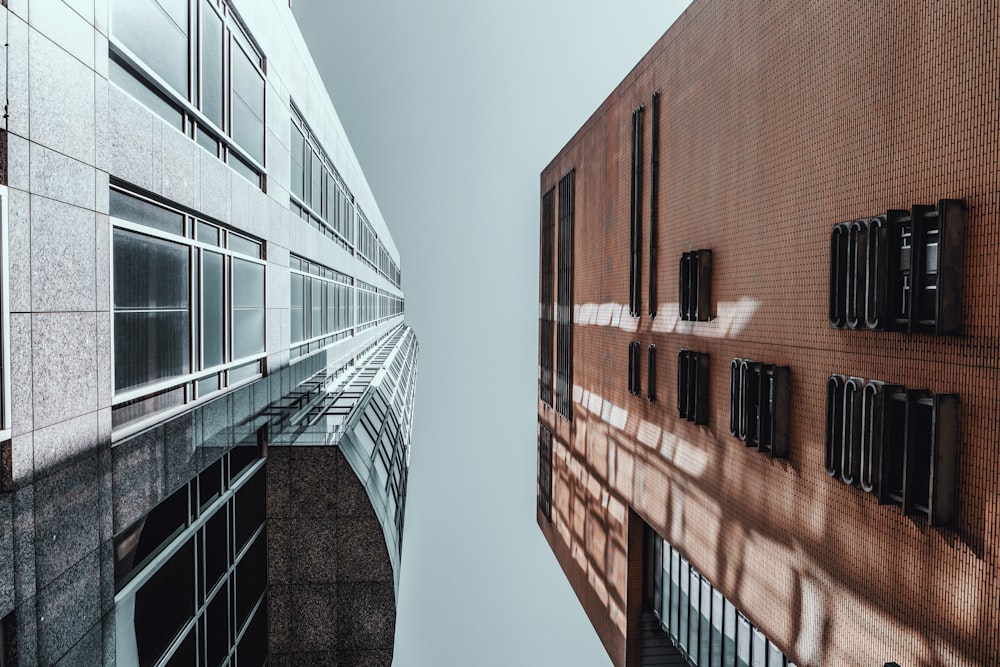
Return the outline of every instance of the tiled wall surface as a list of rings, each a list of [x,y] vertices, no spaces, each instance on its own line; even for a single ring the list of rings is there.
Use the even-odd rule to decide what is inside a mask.
[[[7,46],[0,50],[0,84],[7,106],[3,122],[8,221],[10,394],[14,490],[0,495],[0,619],[13,613],[18,664],[115,665],[113,536],[242,439],[250,425],[240,421],[290,391],[294,385],[352,349],[359,350],[403,321],[400,315],[309,359],[290,365],[289,253],[311,258],[401,297],[401,290],[289,210],[289,138],[292,100],[307,118],[398,265],[398,253],[285,1],[238,3],[246,26],[268,58],[266,85],[267,189],[256,187],[109,81],[109,1],[99,0],[9,0],[0,11],[0,27]],[[112,444],[112,355],[110,182],[117,180],[266,241],[266,377],[130,439]]]
[[[1000,661],[996,485],[1000,471],[998,275],[1000,243],[1000,99],[996,94],[1000,17],[994,3],[969,0],[956,3],[798,2],[736,3],[696,0],[542,172],[540,196],[571,168],[576,168],[574,376],[574,418],[571,425],[539,402],[539,420],[554,432],[553,522],[538,521],[616,664],[625,664],[627,634],[637,602],[626,587],[627,508],[632,508],[685,556],[799,665],[980,665]],[[963,334],[948,336],[831,329],[828,319],[829,241],[833,224],[945,199],[963,199],[967,206]],[[961,438],[958,455],[959,512],[953,529],[936,529],[826,475],[824,467],[825,382],[835,372],[961,396]],[[628,316],[631,113],[660,94],[660,142],[658,315]],[[788,460],[770,460],[729,435],[729,363],[735,356],[791,367],[791,442]],[[698,427],[676,416],[676,357],[682,347],[711,354],[709,424]],[[712,249],[712,322],[684,322],[677,318],[678,264],[682,251]],[[657,345],[657,401],[645,401],[645,355],[640,397],[627,392],[628,344]],[[644,137],[645,178],[650,172],[648,113]],[[643,247],[643,299],[647,297],[648,251]],[[648,235],[648,180],[643,225]]]

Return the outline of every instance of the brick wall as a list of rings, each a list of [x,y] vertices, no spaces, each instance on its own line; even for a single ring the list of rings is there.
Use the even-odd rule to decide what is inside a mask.
[[[625,569],[627,506],[633,509],[681,552],[799,665],[993,664],[1000,660],[997,565],[998,385],[1000,378],[1000,262],[1000,98],[997,94],[1000,10],[991,2],[877,3],[724,2],[696,0],[542,172],[541,193],[576,168],[574,378],[574,420],[571,426],[540,402],[539,417],[554,433],[553,524],[542,528],[616,664],[625,664]],[[968,208],[965,254],[963,336],[945,336],[831,329],[828,321],[829,239],[833,224],[944,199],[964,199]],[[826,475],[824,468],[825,382],[832,372],[961,395],[961,439],[958,458],[959,509],[954,529],[936,529]],[[792,368],[791,446],[788,460],[769,460],[729,434],[729,361],[738,356]],[[650,98],[660,90],[658,316],[646,317],[648,249],[643,247],[643,317],[628,317],[631,113],[645,103],[643,243],[648,243]],[[682,252],[702,248],[713,250],[712,322],[677,320],[678,264]],[[681,347],[710,353],[710,420],[704,427],[676,417],[676,356]],[[632,339],[643,344],[642,393],[637,398],[627,393],[627,348]],[[646,402],[645,347],[657,344],[657,401]]]

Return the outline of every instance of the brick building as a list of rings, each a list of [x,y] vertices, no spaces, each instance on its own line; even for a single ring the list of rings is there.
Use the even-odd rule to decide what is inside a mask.
[[[541,173],[538,524],[616,665],[666,664],[651,647],[668,645],[698,665],[978,665],[1000,663],[997,462],[1000,458],[998,250],[1000,246],[1000,99],[997,88],[1000,18],[993,3],[726,2],[695,0]]]

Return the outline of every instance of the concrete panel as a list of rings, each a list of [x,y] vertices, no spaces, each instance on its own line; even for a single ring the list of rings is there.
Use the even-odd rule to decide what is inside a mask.
[[[44,427],[97,409],[97,394],[95,383],[97,369],[96,338],[96,321],[94,313],[34,313],[32,317],[32,362],[34,421],[36,427]]]
[[[92,166],[68,157],[38,144],[31,144],[29,158],[30,190],[33,194],[40,195],[79,207],[89,209],[95,209],[96,173]]]
[[[31,264],[32,310],[36,312],[69,311],[94,311],[96,306],[95,217],[93,211],[73,206],[42,197],[31,195]],[[92,191],[92,182],[85,187]]]
[[[29,138],[75,159],[92,164],[95,158],[95,88],[93,71],[81,62],[37,32],[31,31],[29,35],[29,55],[30,67],[29,86],[31,103]]]

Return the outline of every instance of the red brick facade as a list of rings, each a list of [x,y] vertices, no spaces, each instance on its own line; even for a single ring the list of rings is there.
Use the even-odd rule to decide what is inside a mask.
[[[641,561],[630,508],[676,548],[798,665],[1000,665],[1000,581],[998,577],[1000,442],[1000,9],[994,2],[966,0],[919,3],[696,0],[541,173],[541,194],[575,167],[573,422],[539,401],[539,421],[553,433],[552,523],[539,513],[538,523],[616,665],[636,665]],[[945,199],[963,199],[967,208],[962,335],[949,336],[831,328],[828,318],[830,231],[834,224]],[[961,396],[961,424],[957,476],[958,511],[952,528],[935,528],[825,474],[826,380],[833,372]],[[791,367],[790,450],[786,460],[767,458],[729,434],[729,362],[736,356]],[[629,317],[631,112],[644,103],[642,317]],[[677,416],[676,355],[683,348],[710,353],[709,422],[699,427]],[[701,248],[712,250],[711,322],[680,321],[677,313],[680,254]],[[660,91],[658,315],[647,316],[651,95]],[[635,339],[642,346],[641,395],[628,393],[628,344]],[[646,401],[646,347],[656,344],[656,401]]]

